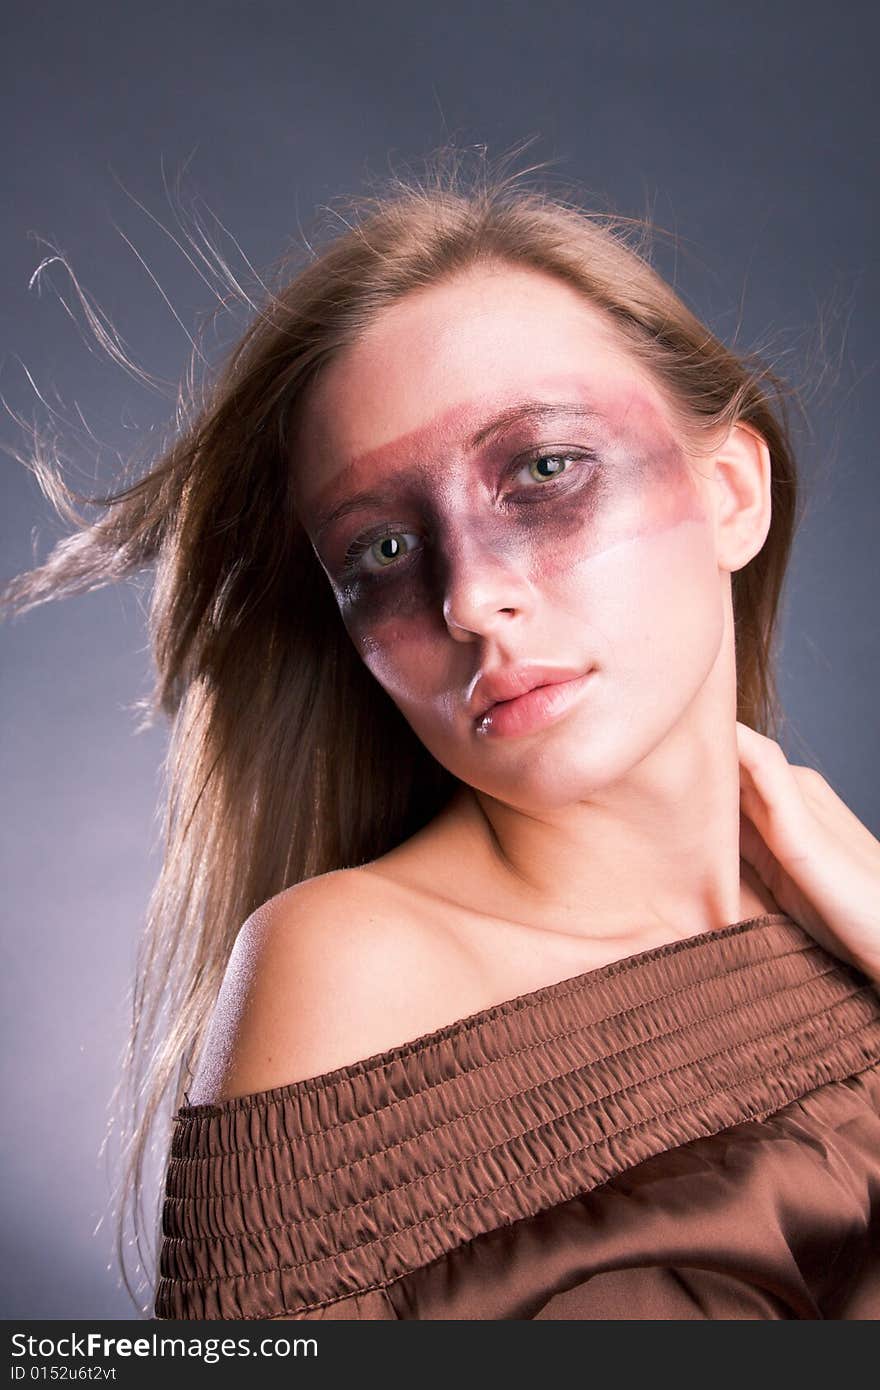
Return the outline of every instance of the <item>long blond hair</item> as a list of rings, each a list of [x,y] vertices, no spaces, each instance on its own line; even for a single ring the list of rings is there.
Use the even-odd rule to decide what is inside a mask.
[[[394,175],[376,192],[345,200],[345,232],[332,234],[319,252],[307,240],[298,267],[284,260],[231,354],[196,387],[194,365],[182,387],[173,434],[151,467],[102,497],[84,497],[67,485],[54,450],[37,446],[23,459],[71,529],[42,564],[16,577],[0,594],[0,612],[11,613],[156,567],[148,620],[157,673],[145,723],[164,713],[172,725],[164,774],[164,861],[150,901],[132,989],[132,1027],[115,1099],[125,1158],[117,1217],[117,1256],[130,1297],[122,1234],[130,1201],[139,1256],[144,1156],[157,1116],[169,1121],[185,1094],[237,931],[260,903],[307,877],[373,859],[412,833],[441,810],[457,782],[423,747],[358,656],[343,627],[330,587],[290,501],[292,424],[315,372],[358,335],[386,305],[487,258],[556,274],[610,316],[625,346],[649,367],[694,443],[738,419],[752,424],[768,443],[772,464],[772,522],[764,547],[733,579],[739,719],[772,735],[780,712],[773,671],[774,637],[781,591],[796,523],[798,490],[786,403],[793,393],[759,356],[730,350],[693,314],[649,262],[649,222],[586,210],[574,199],[525,183],[533,169],[513,174],[481,155],[471,165],[448,147],[433,154],[420,177]],[[153,1255],[159,1234],[160,1191],[152,1221]],[[85,519],[81,503],[99,507],[97,520]]]

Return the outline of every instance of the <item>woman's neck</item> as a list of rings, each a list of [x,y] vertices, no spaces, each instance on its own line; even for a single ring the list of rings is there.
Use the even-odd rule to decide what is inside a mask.
[[[690,735],[669,739],[626,778],[574,804],[548,808],[519,808],[462,784],[435,827],[446,864],[455,863],[454,882],[465,907],[525,925],[555,924],[558,930],[575,935],[621,937],[631,931],[652,934],[668,926],[675,935],[709,930],[779,909],[770,892],[739,852],[739,768],[734,727],[722,741],[716,725],[705,745]]]

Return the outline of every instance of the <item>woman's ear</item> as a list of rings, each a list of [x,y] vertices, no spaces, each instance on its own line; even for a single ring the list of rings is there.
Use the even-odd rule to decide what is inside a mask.
[[[760,433],[745,422],[736,422],[731,428],[725,441],[709,460],[712,470],[716,551],[720,569],[732,572],[740,570],[761,550],[769,530],[771,518],[771,463],[768,445]]]

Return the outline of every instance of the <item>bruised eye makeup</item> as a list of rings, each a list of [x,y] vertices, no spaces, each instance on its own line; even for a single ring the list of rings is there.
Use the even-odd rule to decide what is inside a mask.
[[[419,536],[405,529],[405,523],[386,525],[356,537],[345,552],[340,570],[340,579],[349,580],[365,574],[372,578],[388,571],[402,569],[407,559],[418,547]],[[556,491],[556,484],[566,479],[572,473],[597,462],[596,455],[589,450],[556,446],[534,451],[526,457],[518,456],[511,470],[512,476],[521,480],[521,490],[514,493],[514,499],[530,502],[540,500],[535,494],[548,494]]]

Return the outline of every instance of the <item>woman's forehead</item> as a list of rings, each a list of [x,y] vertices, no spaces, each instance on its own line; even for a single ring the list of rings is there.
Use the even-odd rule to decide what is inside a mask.
[[[631,374],[639,369],[604,316],[571,287],[543,274],[515,273],[479,281],[473,276],[413,292],[385,308],[323,367],[310,388],[304,414],[325,432],[332,432],[350,456],[421,427],[445,409],[473,398],[515,391],[523,395],[541,384],[537,377],[583,374],[596,380],[616,374]]]

